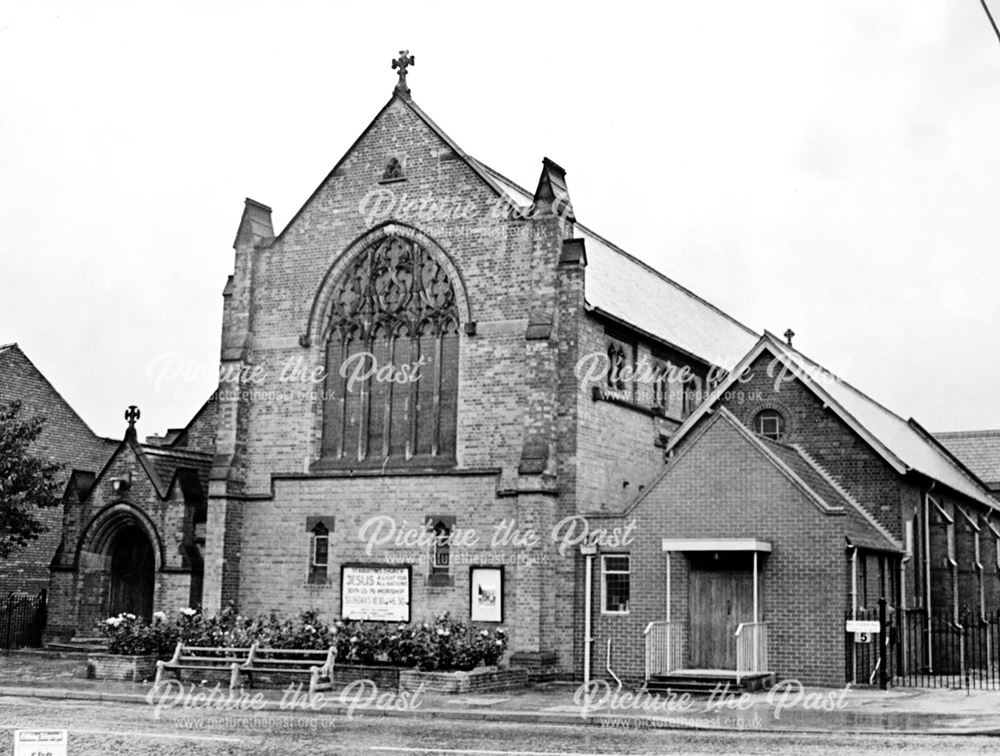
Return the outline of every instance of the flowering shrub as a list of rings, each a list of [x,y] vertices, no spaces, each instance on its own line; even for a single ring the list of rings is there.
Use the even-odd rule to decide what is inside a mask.
[[[446,613],[429,622],[405,624],[337,620],[332,626],[323,623],[315,611],[305,611],[296,619],[279,619],[275,613],[260,617],[242,616],[230,606],[218,615],[207,617],[192,609],[181,609],[172,620],[163,612],[155,613],[151,622],[126,613],[106,620],[98,627],[112,654],[155,654],[162,658],[170,658],[178,641],[194,646],[215,647],[248,647],[254,643],[271,648],[324,649],[335,645],[339,663],[382,664],[431,670],[470,670],[480,665],[495,665],[506,651],[507,637],[503,629],[481,629],[453,619]]]
[[[130,613],[119,614],[104,621],[99,627],[102,636],[107,640],[110,654],[137,655],[155,654],[159,656],[170,656],[178,639],[178,630],[176,625],[167,621],[166,615],[161,612],[156,612],[151,623]]]
[[[355,621],[335,623],[338,661],[364,664],[383,663],[406,667],[416,667],[422,670],[470,670],[480,665],[495,665],[506,651],[507,635],[500,627],[494,630],[479,629],[453,619],[446,613],[436,618],[432,623],[392,624]]]

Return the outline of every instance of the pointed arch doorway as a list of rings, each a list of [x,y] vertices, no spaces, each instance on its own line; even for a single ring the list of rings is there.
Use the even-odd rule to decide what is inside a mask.
[[[123,527],[115,535],[110,546],[110,580],[108,596],[108,616],[113,616],[123,613],[131,613],[147,619],[152,618],[155,580],[155,556],[152,543],[142,528],[134,524]]]

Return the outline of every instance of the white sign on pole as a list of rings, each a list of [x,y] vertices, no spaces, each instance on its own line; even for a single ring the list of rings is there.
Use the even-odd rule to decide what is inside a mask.
[[[15,730],[14,739],[13,756],[67,756],[67,730]]]
[[[341,615],[342,619],[381,621],[410,622],[410,568],[406,566],[399,567],[371,565],[346,566],[342,567],[341,594]]]
[[[846,620],[846,632],[873,634],[877,634],[881,632],[880,622],[877,620],[872,621],[864,620]]]

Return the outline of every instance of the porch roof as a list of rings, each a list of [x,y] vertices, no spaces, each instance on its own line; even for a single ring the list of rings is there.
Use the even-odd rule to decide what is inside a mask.
[[[687,539],[675,539],[663,538],[662,543],[662,551],[701,552],[757,552],[770,553],[772,549],[771,543],[753,538],[717,538]]]

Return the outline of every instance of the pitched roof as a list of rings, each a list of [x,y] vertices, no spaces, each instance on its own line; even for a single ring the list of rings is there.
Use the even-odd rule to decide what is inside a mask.
[[[934,437],[953,454],[980,479],[991,484],[1000,484],[1000,430],[983,430],[981,431],[968,431],[935,433]]]
[[[789,347],[772,334],[766,332],[754,348],[681,426],[670,440],[667,448],[672,448],[763,352],[768,351],[829,406],[891,465],[901,474],[914,470],[978,502],[995,509],[1000,507],[983,482],[967,469],[913,420],[905,420],[793,348]]]
[[[150,477],[162,499],[166,498],[174,484],[178,482],[183,486],[200,485],[202,494],[207,494],[209,474],[212,462],[211,454],[176,448],[142,444],[137,446],[141,453],[140,459],[145,458],[143,463],[148,463],[147,473],[151,467],[153,473]],[[185,478],[181,471],[190,471],[195,477]]]
[[[589,308],[631,325],[686,352],[725,369],[731,369],[759,338],[757,333],[642,261],[626,252],[578,222],[575,226],[576,235],[586,240],[587,268],[585,279],[585,298]],[[522,187],[481,162],[473,160],[475,164],[492,178],[493,182],[501,187],[511,201],[520,207],[530,206],[534,196]]]
[[[14,341],[0,346],[0,399],[19,399],[29,413],[47,417],[39,442],[43,449],[65,467],[59,475],[67,480],[73,469],[99,470],[116,447],[117,442],[97,435],[59,391]]]
[[[186,498],[202,498],[207,495],[209,475],[213,454],[185,449],[138,443],[133,436],[126,434],[84,495],[86,499],[95,488],[96,483],[102,481],[111,468],[118,455],[127,449],[131,450],[147,475],[160,499],[164,500],[168,498],[175,485],[180,485]]]
[[[799,445],[785,445],[748,432],[752,439],[759,443],[780,460],[798,477],[801,482],[830,506],[840,509],[846,514],[845,535],[853,545],[883,551],[902,552],[903,548],[877,520],[867,513],[862,504],[841,487],[827,471]]]
[[[702,425],[697,436],[680,454],[685,454],[698,443],[698,439],[714,425],[725,421],[787,478],[826,515],[844,515],[844,535],[853,545],[874,550],[900,553],[904,550],[901,544],[845,490],[837,483],[835,479],[800,447],[768,440],[754,433],[740,422],[724,405]],[[673,471],[677,457],[656,478],[628,509],[629,512],[647,497],[652,495],[658,483]]]

